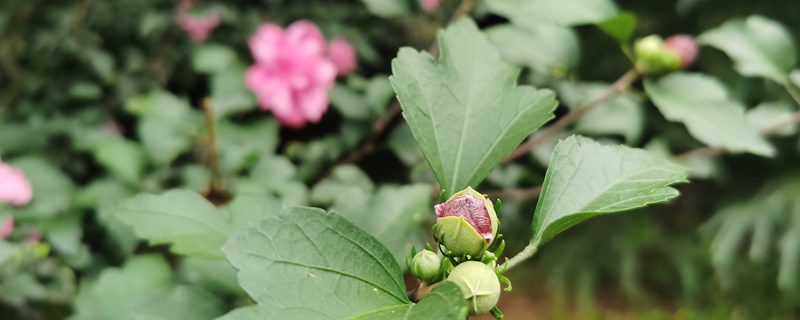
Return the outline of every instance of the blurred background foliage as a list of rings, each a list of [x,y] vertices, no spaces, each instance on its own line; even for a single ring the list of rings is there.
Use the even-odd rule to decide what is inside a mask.
[[[221,24],[204,43],[192,43],[175,23],[176,0],[11,0],[0,3],[0,152],[4,161],[24,171],[34,187],[34,202],[12,211],[18,226],[11,238],[0,243],[0,319],[128,319],[110,315],[142,304],[164,301],[162,308],[205,301],[204,316],[217,315],[247,301],[228,265],[197,258],[180,259],[160,247],[141,243],[130,229],[107,212],[109,205],[140,192],[157,192],[176,187],[192,189],[221,203],[242,193],[269,194],[280,204],[312,205],[335,209],[383,241],[401,262],[410,243],[423,243],[431,222],[434,180],[406,124],[398,117],[389,80],[390,61],[402,45],[426,50],[461,2],[446,0],[433,12],[423,12],[413,0],[204,1],[197,6],[220,13]],[[792,319],[800,312],[800,186],[797,134],[791,133],[770,140],[778,151],[774,159],[742,154],[691,158],[692,183],[680,186],[682,196],[668,205],[597,219],[572,229],[548,245],[526,267],[513,270],[514,291],[500,300],[508,318],[569,318]],[[246,40],[265,20],[283,26],[300,19],[315,21],[327,38],[344,37],[355,45],[359,61],[358,72],[340,80],[330,93],[332,108],[320,122],[299,130],[282,129],[270,114],[257,110],[255,99],[244,85],[244,71],[252,62]],[[507,60],[525,67],[520,81],[556,90],[564,111],[609,85],[631,66],[619,43],[595,26],[580,20],[555,25],[540,17],[510,19],[486,2],[476,0],[472,13]],[[677,1],[618,1],[616,5],[636,18],[635,36],[685,34],[698,35],[731,19],[757,14],[781,22],[796,39],[800,33],[800,1],[681,0]],[[664,119],[638,86],[581,119],[573,130],[594,137],[676,154],[703,146],[682,125]],[[497,169],[478,189],[502,200],[501,228],[512,254],[526,245],[538,185],[542,182],[552,144]],[[793,111],[798,108],[781,86],[763,78],[741,76],[727,54],[706,45],[690,70],[712,74],[724,83],[734,99],[751,108],[767,101]],[[211,189],[212,172],[208,169],[218,147],[224,191]],[[216,139],[209,139],[209,122],[216,128]],[[31,233],[41,233],[42,241],[29,241]],[[557,20],[564,12],[545,12]]]

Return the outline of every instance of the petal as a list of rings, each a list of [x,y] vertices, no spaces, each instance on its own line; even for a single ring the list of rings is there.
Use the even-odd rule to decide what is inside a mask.
[[[346,40],[339,38],[333,40],[329,43],[328,56],[334,65],[338,75],[344,75],[348,74],[354,70],[356,66],[356,53],[354,47]]]
[[[286,30],[286,35],[287,51],[294,55],[304,57],[311,57],[324,55],[326,43],[324,37],[318,27],[312,22],[305,20],[300,20],[289,25]]]
[[[278,26],[273,24],[264,24],[258,28],[257,32],[250,40],[249,44],[254,58],[257,63],[266,64],[271,64],[275,63],[279,56],[284,42],[284,30]]]
[[[329,102],[327,92],[324,88],[316,88],[316,89],[304,92],[301,96],[298,97],[298,105],[305,118],[314,123],[319,122],[323,114],[327,111]]]

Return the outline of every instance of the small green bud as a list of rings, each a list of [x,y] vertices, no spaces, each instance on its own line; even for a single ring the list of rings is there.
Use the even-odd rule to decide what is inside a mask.
[[[439,275],[441,264],[441,258],[435,253],[429,250],[423,250],[415,255],[412,260],[410,271],[417,278],[425,282],[429,282],[434,279]]]
[[[449,252],[453,256],[462,256],[481,257],[486,249],[496,236],[499,223],[493,204],[483,195],[469,187],[451,196],[446,202],[434,206],[438,218],[433,230],[434,236]]]
[[[469,315],[479,315],[487,313],[496,305],[499,300],[501,289],[500,282],[493,268],[477,261],[468,261],[462,263],[455,267],[446,280],[453,282],[458,285],[468,302]]]
[[[636,68],[642,72],[658,72],[678,69],[681,65],[681,56],[667,47],[661,37],[657,35],[651,35],[640,39],[635,42],[634,47],[636,58]]]

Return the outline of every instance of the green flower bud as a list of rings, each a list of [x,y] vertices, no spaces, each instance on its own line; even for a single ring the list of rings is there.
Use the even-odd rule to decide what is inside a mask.
[[[435,209],[438,219],[433,231],[435,237],[453,256],[463,256],[480,257],[496,236],[499,223],[492,203],[483,195],[469,187],[450,197],[446,202],[436,205]]]
[[[667,47],[661,37],[656,35],[651,35],[635,41],[634,48],[636,59],[636,68],[642,72],[658,72],[678,69],[681,65],[681,56]]]
[[[498,302],[501,290],[500,282],[493,268],[477,261],[468,261],[457,265],[446,279],[458,285],[468,302],[469,315],[481,315],[489,312]]]
[[[425,282],[429,282],[438,276],[441,265],[441,258],[435,253],[429,250],[423,250],[415,255],[412,260],[410,271],[417,278]]]

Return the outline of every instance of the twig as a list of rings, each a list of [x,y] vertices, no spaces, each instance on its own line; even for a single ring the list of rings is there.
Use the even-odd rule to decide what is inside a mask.
[[[216,128],[216,124],[213,113],[213,106],[211,98],[205,98],[202,103],[206,128],[208,137],[208,165],[211,172],[211,184],[209,194],[212,195],[224,194],[225,186],[220,167],[220,155],[217,141]]]
[[[544,142],[551,137],[575,121],[588,111],[626,91],[632,84],[636,80],[641,76],[640,72],[633,68],[617,80],[602,94],[591,100],[579,106],[546,128],[534,135],[525,142],[512,151],[509,155],[503,162],[505,164],[527,153],[539,144]]]
[[[77,34],[86,16],[92,0],[83,0],[80,7],[76,12],[73,18],[70,32],[73,36]]]

